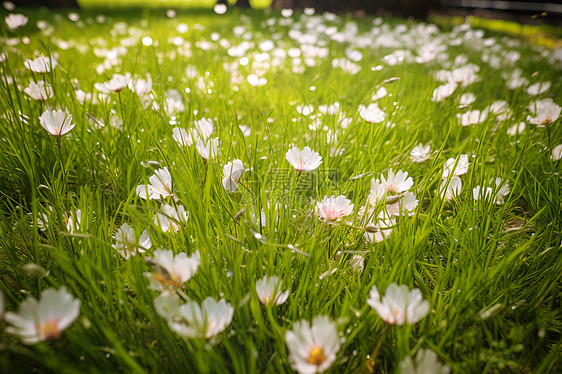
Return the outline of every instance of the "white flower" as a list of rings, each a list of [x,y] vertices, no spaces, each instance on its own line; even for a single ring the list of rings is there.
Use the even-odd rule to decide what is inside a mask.
[[[387,191],[397,194],[407,191],[413,186],[413,178],[409,177],[407,172],[398,171],[395,175],[392,169],[389,169],[387,178],[386,180],[382,174],[381,177],[381,183],[384,189]]]
[[[244,167],[242,161],[237,158],[235,161],[229,162],[224,166],[223,171],[224,178],[222,179],[222,183],[226,191],[230,192],[234,192],[238,186],[238,182],[242,175],[244,171]]]
[[[321,202],[317,202],[315,210],[316,215],[322,220],[326,223],[330,224],[334,224],[342,218],[352,213],[354,205],[355,204],[351,204],[351,200],[348,199],[343,195],[336,197],[333,196],[329,197],[325,196]]]
[[[29,86],[24,89],[24,93],[25,93],[33,99],[39,101],[43,101],[47,100],[53,96],[53,91],[50,85],[43,81],[38,81],[37,83],[33,82],[30,82]]]
[[[442,365],[439,361],[436,353],[429,349],[420,349],[415,358],[415,364],[411,357],[407,356],[399,363],[400,373],[403,374],[449,374],[451,369],[448,365]]]
[[[482,111],[476,110],[471,110],[473,111],[468,111],[464,113],[455,115],[458,117],[463,127],[481,123],[486,119],[488,115],[488,111],[486,110]]]
[[[552,82],[548,81],[544,81],[546,82],[538,82],[529,86],[527,89],[527,92],[529,95],[536,96],[546,92],[550,87]]]
[[[504,197],[508,195],[511,192],[508,182],[506,181],[502,183],[502,179],[498,177],[496,179],[495,177],[496,194],[494,197],[494,203],[498,204],[500,205],[504,203]],[[494,183],[494,178],[493,177],[490,181],[490,185]]]
[[[147,257],[146,260],[154,266],[156,271],[155,273],[143,273],[148,278],[150,283],[149,288],[158,291],[173,291],[184,284],[196,273],[201,262],[200,255],[197,250],[191,257],[187,257],[186,253],[183,252],[175,256],[171,250],[158,249],[154,253],[154,257]]]
[[[144,96],[150,93],[152,89],[153,82],[150,76],[148,76],[147,79],[137,78],[130,80],[129,79],[128,85],[129,89],[134,92],[140,97]]]
[[[459,177],[453,176],[447,185],[447,179],[444,179],[442,183],[440,188],[441,194],[441,198],[445,197],[447,200],[451,200],[459,196],[461,192],[462,186],[462,182]]]
[[[158,213],[154,218],[155,224],[160,226],[161,230],[165,232],[178,232],[180,229],[180,224],[184,223],[188,221],[189,214],[185,207],[181,205],[177,205],[175,208],[167,204],[162,204],[161,209],[162,213]]]
[[[296,170],[300,172],[305,172],[314,170],[318,168],[322,162],[322,158],[318,153],[311,150],[308,146],[304,147],[302,151],[296,146],[287,151],[285,158],[291,165]]]
[[[384,217],[384,216],[378,218],[377,224],[371,223],[366,225],[367,230],[365,230],[365,240],[369,243],[377,243],[381,242],[387,238],[391,235],[393,230],[393,226],[395,226],[396,222],[394,218]]]
[[[367,302],[379,315],[386,323],[399,325],[408,324],[415,324],[427,315],[429,311],[429,303],[426,299],[422,301],[422,295],[419,289],[416,288],[410,291],[406,285],[399,286],[395,283],[391,283],[388,287],[385,294],[381,300],[377,287],[373,285]]]
[[[52,68],[56,67],[58,64],[55,58],[51,56],[51,57],[40,56],[33,60],[29,60],[29,59],[24,62],[24,66],[30,70],[35,73],[42,74],[50,72]]]
[[[136,193],[140,198],[145,199],[160,199],[168,197],[173,196],[172,179],[169,171],[166,166],[164,168],[155,170],[154,175],[148,178],[150,184],[137,186]]]
[[[379,108],[377,103],[372,103],[366,107],[360,104],[359,110],[359,114],[366,122],[373,123],[378,123],[383,122],[386,117],[386,113]]]
[[[507,129],[507,134],[511,136],[516,136],[514,135],[520,134],[524,131],[526,127],[525,122],[521,122],[518,124],[514,125],[511,127]]]
[[[478,187],[473,188],[473,196],[474,200],[481,200],[479,199],[485,200],[489,199],[491,197],[493,190],[491,187],[480,186],[476,186]]]
[[[151,248],[152,244],[150,237],[147,231],[143,229],[143,231],[137,242],[135,235],[135,231],[128,223],[124,223],[118,230],[115,236],[116,244],[114,244],[114,248],[125,258],[128,259],[133,255],[137,253],[143,253],[147,249]]]
[[[386,193],[387,192],[386,187],[382,185],[378,179],[372,178],[371,182],[370,191],[368,198],[369,204],[372,207],[376,206],[382,199]]]
[[[239,125],[239,127],[244,137],[247,137],[251,135],[251,127],[244,125]]]
[[[189,132],[184,129],[176,126],[173,130],[173,139],[181,146],[192,146],[194,142],[195,142],[200,138],[195,129],[190,129]]]
[[[560,144],[554,148],[552,152],[551,159],[553,161],[557,161],[561,159],[562,157],[562,144]]]
[[[530,112],[535,116],[527,116],[527,120],[529,123],[541,126],[547,125],[552,123],[558,119],[561,113],[562,108],[555,103],[553,101],[551,98],[547,98],[530,103],[529,108]]]
[[[231,322],[234,312],[234,308],[222,298],[217,302],[214,298],[208,297],[203,302],[201,306],[193,300],[179,307],[175,319],[168,320],[169,328],[185,338],[201,338],[210,339],[225,330]]]
[[[460,96],[459,103],[460,107],[465,107],[471,104],[476,101],[476,97],[473,93],[467,92],[468,93],[464,93]]]
[[[118,74],[114,74],[112,78],[111,78],[109,82],[97,83],[93,86],[99,91],[106,94],[110,93],[111,91],[115,92],[119,92],[128,86],[129,81],[131,77]]]
[[[500,120],[504,120],[512,116],[512,112],[507,101],[503,100],[497,100],[491,104],[489,108],[489,112],[495,114],[497,119]]]
[[[51,134],[57,136],[61,136],[67,133],[73,129],[75,125],[71,123],[72,119],[72,115],[65,112],[61,110],[46,110],[39,118],[40,124]]]
[[[217,156],[220,143],[218,138],[213,138],[206,140],[200,139],[197,140],[196,149],[203,159],[207,160],[213,159]]]
[[[440,86],[434,89],[432,96],[431,101],[435,102],[439,102],[448,97],[451,96],[456,89],[458,85],[454,82],[450,82],[448,83]]]
[[[420,144],[414,147],[410,153],[410,158],[413,162],[420,163],[425,161],[429,158],[430,152],[430,144],[424,145],[421,142]]]
[[[451,173],[454,176],[459,176],[463,175],[467,173],[469,164],[468,159],[468,155],[462,154],[457,158],[450,158],[445,162],[442,175],[442,179],[447,179]]]
[[[340,350],[340,341],[336,325],[326,316],[318,316],[313,319],[311,326],[305,319],[294,323],[293,328],[285,333],[285,339],[289,352],[289,362],[293,370],[301,374],[309,374],[322,373],[329,369],[336,360],[338,351]]]
[[[10,13],[5,19],[5,21],[8,27],[9,28],[13,30],[19,29],[24,27],[28,22],[28,17],[27,17],[22,14],[18,14]]]
[[[411,192],[406,192],[399,200],[392,204],[386,206],[385,211],[381,212],[384,214],[386,211],[386,214],[382,217],[393,216],[399,216],[403,214],[413,215],[413,212],[417,206],[418,206],[419,202],[415,194]]]
[[[211,119],[207,118],[202,118],[201,120],[195,121],[194,122],[195,128],[197,131],[199,136],[205,140],[208,140],[214,131],[214,126]]]
[[[351,267],[354,271],[361,272],[364,270],[364,262],[365,258],[362,256],[358,254],[356,254],[350,259],[350,263]]]
[[[289,289],[281,293],[282,284],[282,280],[275,275],[270,277],[266,276],[256,282],[256,292],[262,304],[267,305],[271,303],[275,305],[280,305],[284,303],[287,299],[289,295]]]
[[[5,315],[5,321],[13,326],[6,327],[6,332],[11,334],[18,335],[25,344],[34,344],[44,341],[58,338],[66,328],[70,326],[78,316],[80,312],[80,300],[73,298],[63,285],[59,290],[52,288],[45,289],[42,293],[39,302],[31,296],[27,297],[21,304],[19,308],[19,313],[7,312]]]
[[[81,218],[81,210],[78,208],[74,214],[70,213],[68,216],[65,212],[64,217],[67,231],[71,233],[75,232],[80,230]]]

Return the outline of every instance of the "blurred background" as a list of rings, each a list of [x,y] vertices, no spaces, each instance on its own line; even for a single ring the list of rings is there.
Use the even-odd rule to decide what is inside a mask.
[[[562,0],[553,0],[548,2],[527,0],[523,1],[517,0],[342,0],[217,0],[48,0],[18,0],[13,2],[18,6],[61,8],[100,8],[141,7],[198,8],[210,8],[220,2],[234,7],[261,9],[270,8],[276,10],[287,8],[299,9],[312,8],[319,12],[349,13],[359,17],[372,14],[406,17],[425,18],[432,14],[460,16],[475,15],[480,17],[512,20],[523,23],[541,23],[562,24]]]

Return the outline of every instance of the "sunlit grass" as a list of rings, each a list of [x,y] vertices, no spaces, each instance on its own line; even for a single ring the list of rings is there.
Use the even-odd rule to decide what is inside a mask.
[[[0,367],[2,372],[291,372],[286,336],[301,320],[326,315],[336,324],[341,346],[330,369],[333,373],[394,372],[406,357],[415,357],[419,349],[430,349],[455,372],[556,372],[560,367],[561,188],[560,165],[552,151],[562,142],[559,119],[535,125],[529,103],[550,98],[559,105],[562,101],[560,86],[561,57],[558,52],[486,30],[482,35],[468,26],[434,29],[422,24],[397,20],[296,14],[290,18],[260,10],[245,14],[234,8],[220,17],[210,10],[169,14],[149,10],[64,12],[26,11],[31,20],[23,29],[11,31],[2,25],[4,60],[0,66],[1,139],[0,168],[0,285],[9,312],[15,312],[27,296],[63,286],[81,302],[80,315],[56,340],[27,346],[14,334],[6,334],[7,322],[0,323]],[[162,248],[202,258],[198,269],[181,290],[182,302],[224,298],[234,309],[232,322],[213,338],[181,338],[155,309],[157,295],[144,274],[160,269],[146,260]],[[407,171],[418,205],[393,217],[392,233],[373,243],[366,239],[385,204],[386,197],[404,202],[390,190],[363,214],[371,191],[371,179],[388,178],[389,169]],[[382,294],[392,282],[419,290],[430,307],[429,314],[413,325],[387,325],[366,301],[374,284]],[[220,144],[218,157],[205,162],[194,145],[183,147],[174,138],[174,126],[188,130],[203,118],[210,118]],[[152,79],[152,87],[144,97],[126,88],[94,103],[90,96],[81,104],[76,91],[98,95],[101,84],[117,73]],[[451,96],[432,102],[439,70],[450,70],[477,64],[476,81],[458,85]],[[440,195],[445,161],[466,154],[469,163],[460,194],[449,201]],[[125,222],[139,235],[146,229],[153,245],[144,252],[126,259],[116,250],[116,234]],[[332,225],[317,218],[317,201],[342,194],[355,206],[351,214]],[[145,201],[137,191],[160,167],[170,170],[173,197]],[[279,277],[290,294],[283,305],[262,305],[254,287],[265,275]],[[38,118],[51,107],[67,110],[76,126],[60,140],[43,129]],[[299,174],[285,158],[291,147],[309,147],[323,158],[317,170]],[[239,158],[245,167],[237,191],[229,193],[222,184],[224,164]],[[177,220],[168,232],[162,232],[161,202],[188,210],[188,221]],[[481,123],[462,126],[457,115],[470,110],[484,111],[501,99],[509,108],[489,113]],[[54,55],[60,65],[42,76],[23,67],[25,59]],[[43,103],[31,99],[23,90],[40,79],[50,84],[55,96]],[[364,121],[360,107],[376,102],[386,117],[379,124]],[[420,143],[431,146],[427,161],[413,163],[409,153]],[[506,86],[516,68],[527,81],[515,90]],[[535,95],[529,87],[538,82],[552,83],[545,91]],[[490,189],[490,198],[474,200],[474,188]],[[459,109],[463,93],[473,93],[476,101]],[[508,135],[508,130],[524,121],[526,127],[517,135]],[[443,46],[431,59],[414,59]],[[355,254],[364,257],[363,268],[357,266]],[[307,357],[322,360],[321,350]],[[496,200],[506,183],[510,188]]]

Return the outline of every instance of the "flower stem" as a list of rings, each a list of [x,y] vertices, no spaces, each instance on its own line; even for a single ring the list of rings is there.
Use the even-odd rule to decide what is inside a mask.
[[[385,323],[385,325],[383,329],[380,337],[373,351],[370,356],[369,360],[366,363],[367,368],[369,372],[373,373],[375,368],[376,360],[377,357],[384,341],[385,340],[387,331],[388,331],[389,325]]]

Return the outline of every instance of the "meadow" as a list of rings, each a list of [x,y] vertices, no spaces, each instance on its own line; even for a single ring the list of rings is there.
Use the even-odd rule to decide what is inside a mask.
[[[521,373],[561,372],[561,159],[562,50],[534,44],[506,33],[473,27],[469,22],[447,25],[372,17],[361,19],[329,13],[222,9],[156,9],[59,11],[4,9],[0,61],[0,372],[110,373],[114,372],[297,373]]]

